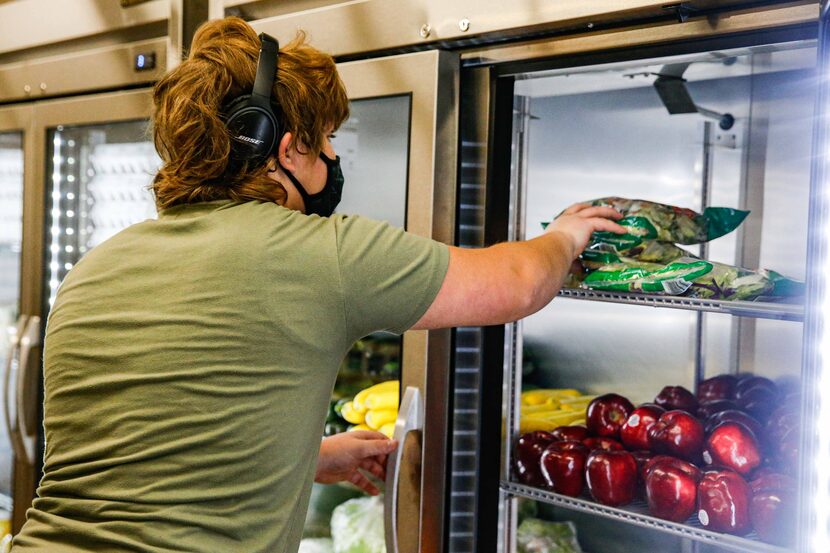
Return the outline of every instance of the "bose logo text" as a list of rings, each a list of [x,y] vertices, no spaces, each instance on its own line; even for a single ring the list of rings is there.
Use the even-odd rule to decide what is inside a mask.
[[[265,141],[242,135],[239,135],[235,137],[235,138],[242,141],[257,145],[261,144]]]

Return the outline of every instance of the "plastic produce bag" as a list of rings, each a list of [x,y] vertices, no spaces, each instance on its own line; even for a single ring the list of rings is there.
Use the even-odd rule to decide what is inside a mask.
[[[332,539],[327,538],[310,538],[304,539],[300,542],[298,553],[332,553],[334,552]]]
[[[382,496],[357,498],[347,501],[334,509],[331,520],[331,531],[334,553],[385,553],[384,510]]]
[[[671,243],[654,240],[643,240],[638,244],[626,249],[621,252],[605,243],[591,243],[582,254],[580,258],[583,266],[588,269],[596,269],[611,263],[620,263],[623,257],[634,259],[640,262],[666,264],[681,257],[695,257],[690,253]]]
[[[750,212],[721,207],[707,207],[702,214],[692,210],[644,200],[609,197],[590,201],[593,206],[610,206],[619,211],[624,217],[617,222],[629,230],[628,234],[619,235],[609,232],[598,232],[593,234],[593,243],[606,243],[624,255],[627,250],[638,245],[642,240],[655,239],[664,242],[683,244],[697,244],[709,241],[731,232],[741,224]]]
[[[516,536],[518,553],[581,553],[581,549],[576,537],[576,529],[572,522],[551,522],[533,518],[526,518],[518,527]]]
[[[803,295],[803,284],[774,272],[763,270],[757,271],[699,259],[691,256],[683,256],[667,264],[649,263],[623,257],[617,262],[600,267],[586,276],[582,284],[586,288],[601,290],[639,292],[678,295],[708,299],[716,299],[736,301],[745,301],[791,297]]]

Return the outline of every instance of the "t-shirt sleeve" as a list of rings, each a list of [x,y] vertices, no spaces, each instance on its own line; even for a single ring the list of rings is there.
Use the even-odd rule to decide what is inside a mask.
[[[349,330],[356,339],[376,331],[385,330],[400,334],[407,330],[421,318],[436,297],[445,277],[449,260],[449,250],[445,244],[409,233],[385,223],[358,216],[343,216],[335,220],[339,268],[344,300],[345,316]]]

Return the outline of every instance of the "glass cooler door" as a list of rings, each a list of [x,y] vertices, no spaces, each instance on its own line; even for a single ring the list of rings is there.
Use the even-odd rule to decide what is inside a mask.
[[[438,550],[443,531],[444,469],[441,463],[421,464],[421,458],[444,459],[449,371],[449,332],[408,331],[401,337],[374,334],[359,341],[342,364],[326,429],[328,434],[352,428],[374,428],[395,437],[401,445],[389,459],[386,483],[378,483],[385,492],[383,498],[369,498],[345,486],[314,486],[301,551],[321,545],[340,548],[386,545],[388,552],[421,550]],[[337,65],[351,101],[351,114],[332,141],[341,162],[346,182],[338,213],[363,215],[405,228],[409,232],[451,243],[455,133],[454,118],[456,105],[451,84],[456,58],[446,53],[434,51]],[[428,422],[424,417],[426,410],[434,414]],[[399,381],[398,385],[381,383],[388,380]],[[368,392],[361,392],[376,383],[380,384]],[[337,509],[350,498],[354,502]]]
[[[16,464],[26,467],[25,458],[18,449],[16,419],[16,389],[14,385],[21,359],[19,346],[29,318],[21,315],[21,279],[23,248],[23,197],[27,176],[26,163],[31,151],[31,108],[8,108],[0,110],[0,364],[4,386],[0,402],[3,406],[4,422],[0,427],[0,540],[12,531],[14,496],[22,492],[26,504],[25,491],[16,482]]]
[[[7,371],[6,390],[16,400],[10,405],[8,417],[13,433],[16,456],[14,486],[15,490],[14,531],[22,526],[40,475],[43,445],[41,418],[42,376],[40,368],[40,350],[43,328],[52,300],[63,277],[86,251],[128,225],[156,215],[151,194],[147,189],[159,163],[146,129],[151,107],[151,94],[147,90],[94,95],[66,100],[45,101],[26,108],[25,127],[30,129],[24,140],[32,154],[27,162],[25,213],[20,290],[21,313],[26,319],[20,330],[17,353]],[[6,167],[1,168],[3,188],[0,194],[12,194]],[[3,142],[3,162],[11,164],[14,157],[8,150],[8,142]],[[10,202],[3,196],[2,213],[12,217]],[[9,316],[8,303],[14,301],[3,295],[4,323]],[[7,111],[0,109],[0,122]],[[9,256],[0,253],[5,263]]]
[[[497,384],[505,425],[491,426],[492,435],[502,435],[499,551],[530,551],[532,543],[567,544],[566,551],[747,552],[826,551],[802,545],[817,532],[808,525],[814,515],[823,540],[827,524],[826,445],[822,432],[824,367],[810,368],[810,351],[822,351],[809,331],[826,310],[816,287],[822,287],[826,238],[825,182],[811,177],[813,159],[825,159],[825,151],[813,154],[816,91],[816,43],[811,29],[748,40],[738,37],[682,50],[671,44],[642,51],[603,52],[581,58],[497,68],[492,87],[491,155],[490,195],[504,199],[505,207],[488,206],[484,232],[494,241],[538,237],[544,224],[574,202],[614,196],[658,202],[699,211],[715,206],[750,211],[740,227],[702,244],[675,238],[655,249],[683,247],[687,255],[720,264],[682,290],[605,289],[597,276],[616,267],[652,271],[683,258],[647,258],[651,250],[596,249],[604,256],[583,257],[583,267],[549,306],[487,338],[489,368],[504,373]],[[600,430],[585,412],[596,397],[612,393],[629,399],[633,406],[656,402],[679,408],[666,386],[683,386],[698,405],[686,404],[688,428],[700,428],[700,440],[688,449],[675,448],[653,431],[646,442],[632,441],[612,429],[613,443],[596,441]],[[710,482],[676,484],[695,498],[676,513],[667,513],[665,505],[678,505],[656,490],[656,471],[636,470],[636,461],[667,453],[696,462],[709,478],[731,479],[723,488],[733,498],[715,507]],[[564,475],[567,456],[543,441],[558,427],[584,425],[594,438],[584,441],[586,467]],[[728,460],[720,437],[734,427],[741,437],[736,460]],[[701,382],[721,374],[733,386],[707,397]],[[788,290],[772,285],[776,272],[799,282]],[[632,459],[627,468],[612,465],[612,458]],[[808,468],[817,472],[818,486],[811,482]],[[480,489],[492,494],[492,482],[485,481]],[[780,479],[773,489],[769,483],[770,473]],[[490,524],[478,534],[496,534]],[[599,448],[630,450],[603,454]],[[611,405],[611,397],[594,405]]]

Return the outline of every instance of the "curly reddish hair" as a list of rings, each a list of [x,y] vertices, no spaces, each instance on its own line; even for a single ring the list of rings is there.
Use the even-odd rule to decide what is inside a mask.
[[[163,77],[154,88],[153,134],[155,146],[163,163],[154,179],[153,188],[158,210],[178,205],[224,199],[283,203],[287,196],[283,187],[267,176],[267,167],[245,165],[232,171],[230,165],[231,137],[224,123],[222,108],[236,98],[252,91],[261,42],[254,30],[240,18],[229,17],[204,23],[196,32],[187,59]],[[332,57],[308,45],[304,32],[299,32],[295,38],[280,50],[277,75],[273,93],[280,106],[278,115],[285,130],[292,133],[294,141],[316,156],[322,150],[329,128],[337,128],[349,116],[349,102]]]

